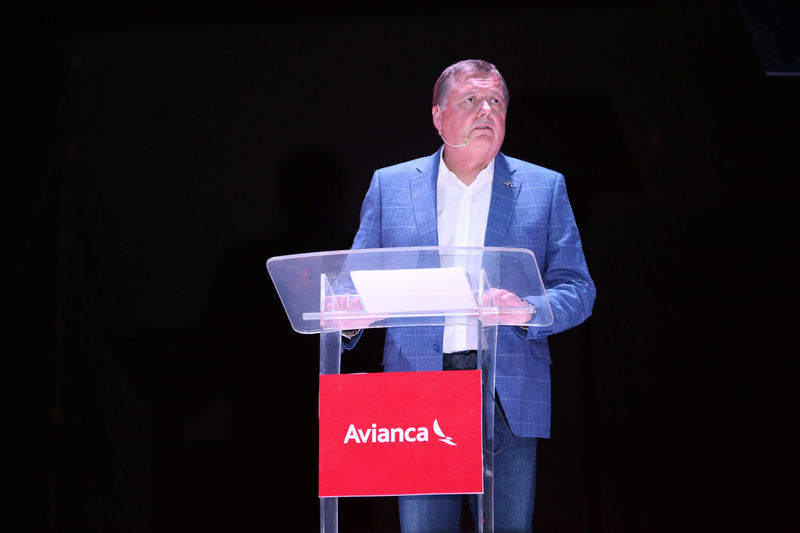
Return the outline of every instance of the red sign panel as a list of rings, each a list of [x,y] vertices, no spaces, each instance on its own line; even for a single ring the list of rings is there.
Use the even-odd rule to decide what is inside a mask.
[[[319,420],[319,497],[482,493],[481,398],[480,370],[466,371],[411,372],[327,375],[320,375]]]

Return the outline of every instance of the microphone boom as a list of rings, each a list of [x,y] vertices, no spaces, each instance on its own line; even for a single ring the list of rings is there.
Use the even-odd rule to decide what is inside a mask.
[[[469,142],[469,140],[466,136],[463,140],[463,144],[458,145],[454,145],[447,142],[444,138],[441,132],[441,130],[438,131],[438,132],[442,140],[446,145],[454,148],[465,147]]]

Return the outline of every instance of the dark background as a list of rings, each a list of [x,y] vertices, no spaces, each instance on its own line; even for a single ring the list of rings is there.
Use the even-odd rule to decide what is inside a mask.
[[[246,9],[199,3],[123,3],[113,7],[32,5],[3,9],[0,160],[3,188],[4,342],[2,362],[3,419],[2,530],[13,531],[317,531],[316,466],[317,337],[292,332],[264,267],[269,256],[347,248],[358,225],[358,209],[374,168],[433,153],[439,146],[429,115],[431,87],[442,68],[460,59],[479,56],[500,66],[512,93],[504,152],[564,172],[598,294],[593,316],[583,326],[553,337],[553,433],[540,447],[535,531],[541,532],[799,531],[798,480],[795,219],[799,108],[797,15],[786,1],[763,2],[540,2],[523,9],[468,1],[445,7],[314,6],[307,3]],[[341,531],[396,531],[395,505],[388,499],[341,500]],[[345,371],[379,371],[380,332],[374,331],[343,361]]]

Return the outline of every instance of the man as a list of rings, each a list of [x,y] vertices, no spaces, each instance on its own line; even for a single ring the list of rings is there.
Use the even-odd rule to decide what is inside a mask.
[[[495,488],[495,530],[499,532],[530,531],[533,513],[537,439],[550,437],[550,358],[546,337],[582,323],[591,313],[596,291],[587,268],[562,175],[501,154],[509,95],[504,79],[494,65],[481,60],[466,60],[447,67],[435,84],[432,111],[433,124],[445,144],[436,154],[376,171],[362,206],[360,226],[352,248],[415,246],[503,246],[528,248],[536,256],[554,315],[553,325],[547,329],[504,326],[498,328],[496,357]],[[476,343],[463,329],[448,327],[387,328],[383,364],[386,371],[430,370],[474,368]],[[459,531],[461,496],[408,496],[398,498],[403,533]],[[345,341],[345,348],[352,349],[361,334],[357,333]],[[513,307],[520,300],[509,292],[501,296]],[[505,323],[519,323],[518,316],[510,318]]]

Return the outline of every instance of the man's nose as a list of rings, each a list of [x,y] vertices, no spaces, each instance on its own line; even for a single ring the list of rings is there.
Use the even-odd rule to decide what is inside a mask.
[[[489,99],[483,99],[480,104],[479,107],[479,116],[487,116],[492,112],[492,108],[488,100]]]

